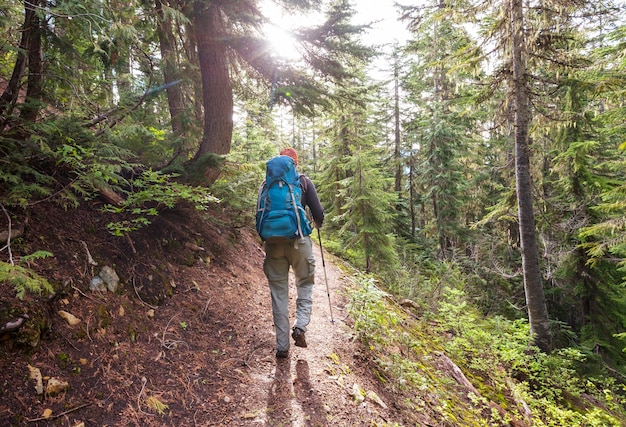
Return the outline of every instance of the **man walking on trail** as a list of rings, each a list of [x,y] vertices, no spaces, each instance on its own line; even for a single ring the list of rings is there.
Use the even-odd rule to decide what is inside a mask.
[[[280,152],[280,156],[268,161],[268,173],[259,193],[259,201],[257,205],[257,229],[265,243],[264,271],[269,283],[272,305],[273,318],[276,335],[277,358],[286,358],[289,353],[290,344],[289,335],[290,330],[289,311],[289,268],[293,269],[297,291],[295,321],[290,331],[297,347],[307,347],[305,335],[311,316],[315,266],[311,240],[309,236],[312,230],[304,214],[304,208],[309,208],[317,229],[321,228],[324,218],[324,211],[321,205],[314,185],[307,176],[296,174],[295,167],[298,163],[298,153],[292,148],[286,148]],[[272,196],[272,191],[276,192],[285,190],[272,190],[271,169],[283,171],[292,167],[293,184],[285,185],[292,194]],[[275,237],[278,225],[271,225],[272,221],[281,222],[286,217],[291,217],[290,223],[293,230],[288,233],[290,237]],[[277,208],[280,204],[280,218],[267,212]],[[279,185],[283,188],[283,179],[281,175]],[[281,167],[273,166],[278,163]],[[285,208],[284,203],[290,204]]]

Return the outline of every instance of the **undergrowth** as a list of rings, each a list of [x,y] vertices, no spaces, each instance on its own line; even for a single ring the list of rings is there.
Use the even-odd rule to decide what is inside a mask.
[[[392,295],[382,290],[371,277],[361,277],[351,295],[350,311],[359,337],[371,352],[377,368],[375,373],[381,382],[403,397],[402,404],[407,414],[426,413],[448,426],[508,426],[514,420],[518,425],[551,426],[620,426],[626,423],[624,384],[607,375],[592,377],[583,375],[589,364],[599,363],[580,348],[563,348],[546,355],[530,345],[530,328],[525,319],[510,320],[500,317],[484,317],[466,300],[461,283],[448,283],[441,289],[441,297],[432,311],[420,316],[398,304]],[[448,358],[459,367],[478,394],[459,384],[446,370],[443,361]],[[459,275],[451,274],[447,276],[459,279]]]
[[[20,299],[24,299],[27,292],[38,295],[48,295],[54,292],[52,285],[48,282],[46,278],[42,277],[26,266],[18,265],[0,261],[0,282],[7,282],[12,286],[15,292],[15,296]]]

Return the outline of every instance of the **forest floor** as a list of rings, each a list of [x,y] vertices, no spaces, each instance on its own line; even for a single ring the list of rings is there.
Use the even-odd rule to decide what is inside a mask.
[[[155,218],[149,226],[124,238],[110,236],[105,225],[113,219],[92,205],[73,210],[41,205],[29,212],[23,235],[12,243],[11,257],[16,258],[42,249],[53,253],[55,257],[31,262],[30,266],[57,286],[56,294],[48,299],[27,293],[21,301],[8,283],[0,284],[0,326],[22,314],[30,315],[24,326],[16,332],[0,334],[0,426],[361,426],[402,424],[402,415],[376,376],[367,352],[355,338],[346,308],[346,290],[353,286],[349,275],[337,266],[341,264],[326,252],[324,269],[319,247],[315,245],[316,281],[312,319],[307,335],[308,349],[292,346],[288,359],[277,359],[268,285],[262,270],[263,247],[251,226],[234,227],[227,211],[199,212],[192,208],[178,207]],[[90,291],[91,280],[105,264],[113,268],[121,280],[118,292]],[[59,312],[69,313],[81,321],[71,327]],[[291,312],[295,304],[295,289],[291,275]],[[41,373],[42,394],[36,390],[37,371]],[[61,390],[45,389],[56,380],[61,383]]]

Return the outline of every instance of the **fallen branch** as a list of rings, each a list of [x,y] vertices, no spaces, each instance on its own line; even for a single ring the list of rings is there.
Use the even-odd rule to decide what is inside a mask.
[[[137,254],[137,252],[133,243],[132,239],[131,239],[129,234],[127,233],[126,232],[125,236],[132,250],[133,254]]]
[[[112,205],[119,207],[123,205],[125,201],[125,199],[109,187],[105,186],[99,186],[98,190],[101,196],[104,200]]]
[[[15,319],[5,323],[4,325],[0,326],[0,334],[10,332],[14,332],[21,328],[30,317],[26,314],[21,314]]]
[[[507,386],[511,392],[512,397],[518,406],[520,411],[528,425],[532,425],[533,416],[531,410],[529,406],[523,398],[518,391],[516,386],[510,378],[507,378]]]
[[[86,294],[81,290],[77,287],[73,285],[71,285],[71,288],[78,292],[80,294],[84,297],[96,302],[99,301]]]
[[[154,310],[155,310],[159,307],[151,305],[144,301],[143,300],[139,294],[138,291],[135,280],[136,275],[133,275],[132,280],[133,288],[135,292],[136,295],[141,303]]]
[[[141,409],[141,396],[143,395],[147,380],[145,376],[142,376],[141,380],[142,384],[141,390],[140,391],[137,397],[137,404],[139,412],[146,415],[153,416],[154,416],[154,414],[148,413],[146,412]]]
[[[166,339],[167,332],[172,321],[174,319],[175,315],[168,321],[168,322],[163,330],[161,342],[161,346],[167,350],[171,350],[176,348],[181,344],[183,344],[189,347],[187,343],[185,341],[181,340],[172,340]]]
[[[437,352],[440,360],[444,365],[446,369],[457,382],[462,386],[479,397],[481,396],[477,389],[475,388],[463,373],[459,367],[449,358],[443,353]]]
[[[96,266],[99,264],[93,260],[92,255],[91,255],[86,242],[82,240],[79,242],[81,242],[86,252],[87,256],[88,262],[90,265]]]
[[[30,423],[42,421],[53,420],[74,412],[84,408],[92,405],[92,403],[85,403],[87,404],[80,405],[58,414],[49,416],[47,417],[41,417],[32,419],[28,419],[27,422]]]
[[[473,393],[478,398],[483,398],[479,392],[467,378],[459,367],[449,358],[445,354],[437,351],[436,354],[448,373],[456,380],[458,384],[465,388],[469,393]],[[516,420],[511,420],[510,425],[514,427],[523,427],[532,426],[532,415],[529,408],[527,406],[523,406],[523,415],[525,419],[524,421]],[[502,417],[506,416],[506,411],[499,405],[492,401],[485,401],[488,407],[499,412]]]
[[[2,210],[7,218],[8,222],[8,228],[7,235],[6,239],[2,239],[7,241],[6,247],[2,248],[3,249],[8,249],[10,263],[13,267],[14,263],[11,248],[11,239],[12,225],[11,218],[8,212],[2,203],[0,203],[0,206]]]

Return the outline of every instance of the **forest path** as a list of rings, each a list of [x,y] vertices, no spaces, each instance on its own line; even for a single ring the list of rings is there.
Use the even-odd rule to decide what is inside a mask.
[[[333,263],[333,257],[324,254],[326,267],[323,266],[320,248],[316,243],[314,247],[316,267],[312,317],[307,333],[307,348],[298,348],[292,344],[288,359],[276,359],[273,353],[266,357],[257,356],[250,365],[248,380],[245,385],[248,396],[240,412],[240,425],[303,426],[346,426],[371,425],[375,422],[382,423],[388,420],[388,404],[382,401],[376,391],[373,370],[366,368],[371,365],[361,358],[351,329],[347,322],[345,288],[352,285],[349,277]],[[270,329],[270,334],[262,334],[274,347],[274,339],[269,291],[266,287],[265,303],[259,304],[257,327]],[[292,272],[290,272],[290,319],[294,319],[296,289]]]

